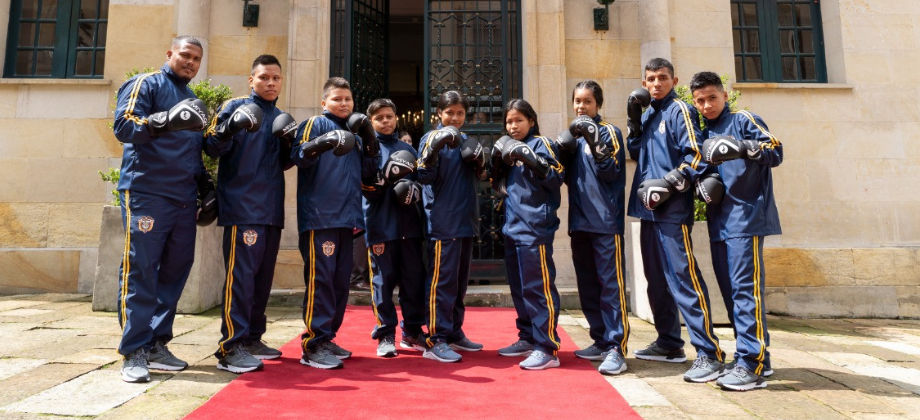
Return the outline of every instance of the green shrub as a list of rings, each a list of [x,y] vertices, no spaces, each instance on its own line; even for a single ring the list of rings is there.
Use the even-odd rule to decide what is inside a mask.
[[[120,169],[116,168],[108,168],[107,172],[99,171],[98,172],[104,182],[109,182],[117,187],[120,177]],[[114,197],[111,204],[115,206],[120,206],[120,197],[117,188],[110,191]]]

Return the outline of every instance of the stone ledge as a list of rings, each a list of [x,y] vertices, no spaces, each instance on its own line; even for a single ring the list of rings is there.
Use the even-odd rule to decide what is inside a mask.
[[[465,301],[466,306],[477,307],[513,307],[509,288],[505,286],[476,286],[470,285],[468,289]],[[269,306],[298,306],[302,305],[304,294],[304,289],[273,289],[269,301]],[[560,310],[574,309],[580,309],[580,304],[577,289],[573,287],[559,287],[558,291],[560,295]],[[371,295],[369,291],[350,291],[348,303],[352,305],[367,306],[371,305]],[[394,292],[394,303],[399,304],[396,300],[396,292]]]
[[[54,79],[32,78],[0,78],[0,85],[65,85],[70,86],[74,85],[81,86],[108,86],[112,85],[112,80],[106,79]]]
[[[733,83],[730,88],[739,90],[750,89],[808,89],[831,90],[851,90],[855,89],[855,85],[839,83]]]

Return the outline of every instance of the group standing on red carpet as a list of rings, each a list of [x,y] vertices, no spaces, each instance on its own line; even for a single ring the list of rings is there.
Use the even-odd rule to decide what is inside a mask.
[[[188,366],[168,349],[177,303],[191,267],[196,224],[224,226],[223,251],[226,268],[221,333],[215,353],[218,368],[239,374],[263,368],[262,360],[280,357],[282,353],[261,341],[266,328],[265,314],[283,229],[284,171],[296,166],[298,245],[305,264],[301,364],[322,369],[342,368],[352,353],[335,343],[348,299],[355,232],[365,235],[375,324],[369,327],[380,357],[397,357],[396,329],[400,330],[399,348],[422,351],[424,358],[446,363],[461,362],[462,353],[484,349],[464,332],[464,301],[480,222],[478,188],[488,181],[503,216],[505,266],[516,315],[517,338],[496,352],[503,357],[523,357],[521,369],[538,370],[559,367],[559,300],[552,243],[560,224],[561,186],[567,184],[569,233],[579,296],[593,344],[573,353],[580,358],[601,361],[598,371],[611,376],[625,372],[629,326],[625,300],[623,235],[626,214],[640,219],[642,260],[658,337],[644,349],[633,351],[637,359],[677,363],[686,362],[678,314],[682,315],[697,357],[683,378],[691,383],[714,381],[729,391],[763,388],[772,372],[764,304],[763,238],[782,232],[773,196],[771,168],[783,162],[782,146],[760,117],[748,111],[731,111],[721,79],[712,71],[695,74],[690,84],[693,107],[676,96],[674,67],[665,59],[653,59],[645,65],[642,86],[627,97],[627,136],[599,115],[605,99],[600,84],[589,79],[575,85],[570,100],[576,119],[555,138],[542,136],[535,110],[525,99],[512,99],[504,106],[502,136],[489,149],[461,131],[471,104],[456,90],[443,91],[436,100],[437,126],[421,137],[417,151],[398,139],[396,105],[385,97],[372,101],[365,114],[356,111],[349,81],[332,77],[323,84],[322,113],[299,123],[275,105],[283,83],[281,63],[271,54],[255,58],[249,79],[250,95],[226,101],[209,123],[205,105],[187,86],[199,68],[204,48],[196,38],[181,36],[173,41],[161,70],[132,77],[118,91],[114,130],[124,147],[119,190],[126,235],[118,299],[123,336],[118,352],[124,356],[121,378],[128,382],[149,382],[149,369],[182,370]],[[693,255],[691,239],[695,195],[706,203],[715,274],[736,336],[737,350],[729,364],[713,329],[707,288]],[[216,188],[202,162],[201,151],[219,159]],[[627,153],[637,164],[627,208],[625,188]],[[399,321],[392,297],[396,287],[403,320]]]

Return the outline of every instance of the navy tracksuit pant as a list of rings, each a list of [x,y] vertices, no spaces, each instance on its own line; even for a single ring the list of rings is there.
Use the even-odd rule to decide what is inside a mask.
[[[505,235],[505,260],[509,286],[517,315],[516,324],[519,338],[535,344],[555,356],[561,346],[556,331],[559,314],[559,306],[560,298],[555,285],[556,272],[552,255],[553,251],[552,243],[541,245],[518,245],[509,237]]]
[[[125,191],[120,194],[123,225],[125,226],[125,247],[120,272],[118,303],[118,315],[123,334],[118,350],[120,354],[127,355],[142,347],[150,347],[156,341],[169,342],[173,336],[173,326],[178,302],[194,261],[196,233],[196,205],[179,206],[163,197],[150,194]]]
[[[221,338],[216,356],[221,357],[231,350],[240,340],[249,341],[259,341],[266,330],[266,320],[265,311],[270,294],[281,238],[281,227],[266,225],[235,225],[224,227],[223,246],[224,259],[227,273],[223,293]]]
[[[302,349],[312,351],[320,343],[333,340],[343,321],[349,293],[349,281],[353,265],[353,228],[334,228],[302,232],[299,236],[299,248],[305,264],[304,270],[305,292],[303,307],[303,317],[306,329],[302,336]]]
[[[581,307],[589,326],[589,334],[598,348],[605,350],[618,347],[622,354],[626,354],[629,329],[625,297],[623,235],[603,234],[576,231],[570,234],[573,263],[576,277]]]
[[[680,322],[677,310],[683,315],[693,345],[698,352],[703,352],[709,357],[719,361],[724,361],[724,356],[712,327],[710,305],[707,288],[692,252],[691,229],[688,225],[641,220],[640,241],[642,253],[643,265],[648,283],[648,296],[658,334],[658,345],[667,349],[682,348],[684,343],[680,336]]]
[[[429,270],[426,285],[429,312],[428,327],[429,336],[427,340],[430,347],[439,341],[450,343],[458,341],[465,337],[462,329],[465,313],[464,301],[469,281],[470,266],[472,259],[473,237],[467,237],[442,240],[433,240],[428,241]]]
[[[722,241],[711,242],[711,251],[713,264],[720,289],[735,332],[736,342],[735,361],[758,375],[762,374],[765,365],[769,365],[769,337],[766,320],[766,310],[764,302],[765,276],[763,269],[763,235],[753,237],[733,238]]]
[[[416,336],[421,333],[426,320],[425,283],[425,270],[423,265],[422,244],[421,238],[407,238],[375,244],[367,248],[371,278],[373,308],[377,323],[372,333],[372,338],[377,339],[394,334],[398,322],[396,310],[392,298],[394,287],[399,286],[398,297],[403,316],[402,329],[403,336]]]

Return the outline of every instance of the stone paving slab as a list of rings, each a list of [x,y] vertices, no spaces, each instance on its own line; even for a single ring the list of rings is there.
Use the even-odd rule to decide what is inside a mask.
[[[134,384],[121,381],[119,373],[110,371],[93,371],[67,382],[61,384],[14,404],[1,408],[6,411],[74,416],[98,416],[108,411],[113,407],[117,407],[142,394],[148,389],[158,384],[156,380],[143,384]]]
[[[4,406],[31,396],[85,374],[90,371],[94,370],[99,366],[88,364],[45,364],[14,376],[0,382],[0,409]]]
[[[47,363],[47,360],[36,359],[14,358],[0,359],[0,381],[37,367]]]

